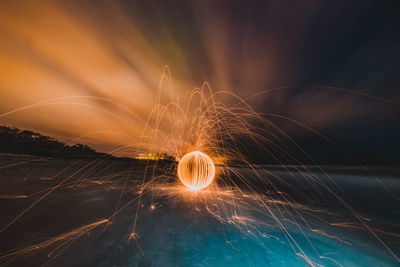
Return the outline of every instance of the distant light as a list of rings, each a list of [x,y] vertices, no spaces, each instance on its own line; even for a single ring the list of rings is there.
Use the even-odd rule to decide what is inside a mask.
[[[170,156],[164,153],[139,153],[135,158],[139,160],[154,160],[156,161],[161,160],[165,160],[169,158],[170,158]]]

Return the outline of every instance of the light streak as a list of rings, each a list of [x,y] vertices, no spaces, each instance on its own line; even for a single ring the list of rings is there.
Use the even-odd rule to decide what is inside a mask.
[[[5,258],[16,257],[36,252],[45,248],[52,246],[57,246],[48,254],[48,258],[55,257],[61,253],[65,248],[65,247],[70,245],[79,238],[88,233],[98,226],[105,224],[109,222],[106,218],[93,223],[74,229],[70,231],[49,239],[43,242],[28,246],[18,249],[11,251],[4,255],[0,255],[0,260]]]

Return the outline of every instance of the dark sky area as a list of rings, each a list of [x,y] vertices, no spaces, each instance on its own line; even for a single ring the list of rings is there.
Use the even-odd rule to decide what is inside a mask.
[[[315,135],[284,120],[270,117],[271,120],[292,132],[298,142],[317,159],[327,162],[361,162],[375,163],[382,162],[399,162],[400,106],[367,96],[362,96],[349,92],[324,89],[317,86],[336,87],[358,91],[399,103],[400,99],[400,3],[396,1],[204,1],[195,2],[185,1],[183,5],[161,1],[153,4],[147,3],[136,10],[127,2],[127,8],[134,10],[131,16],[157,14],[146,27],[153,28],[148,31],[156,39],[164,33],[157,25],[167,25],[180,45],[188,50],[186,61],[190,61],[192,79],[208,80],[218,88],[228,85],[231,90],[244,97],[273,87],[289,86],[293,87],[257,97],[253,101],[257,111],[284,115],[314,127],[347,151],[348,155]],[[217,59],[209,57],[215,52]]]
[[[288,117],[304,124],[327,136],[359,161],[371,163],[400,162],[400,122],[400,1],[164,1],[122,1],[107,1],[52,2],[49,9],[44,3],[2,3],[3,17],[0,29],[5,41],[0,46],[6,56],[1,68],[4,75],[26,76],[25,84],[17,85],[7,79],[2,82],[2,113],[30,102],[25,99],[15,100],[25,86],[40,83],[29,79],[28,68],[14,67],[9,62],[25,62],[50,72],[43,77],[57,77],[61,84],[97,96],[109,94],[94,82],[102,73],[91,76],[100,64],[92,58],[102,58],[109,63],[106,72],[119,81],[103,80],[102,85],[111,84],[122,99],[130,99],[118,88],[123,72],[136,79],[142,99],[156,86],[163,64],[169,64],[175,83],[196,86],[207,80],[215,91],[226,90],[247,99],[253,107],[286,131],[315,158],[325,162],[345,162],[343,153],[308,130],[283,118]],[[22,117],[9,117],[2,122],[53,134],[70,137],[74,134],[59,129],[58,122],[47,123]],[[68,93],[50,93],[37,89],[32,97],[38,102],[49,95],[62,97]],[[127,69],[110,72],[123,64]],[[32,24],[32,30],[23,31]],[[43,44],[49,44],[49,48],[43,48]],[[65,127],[73,130],[78,126]],[[89,75],[86,69],[94,70]],[[73,61],[75,53],[78,63]],[[98,142],[96,148],[102,150]]]

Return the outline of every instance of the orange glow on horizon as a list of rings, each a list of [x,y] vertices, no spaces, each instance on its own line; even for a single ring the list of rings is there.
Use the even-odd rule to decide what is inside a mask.
[[[178,168],[178,176],[183,184],[190,189],[194,191],[198,191],[210,185],[214,179],[215,175],[215,167],[214,163],[210,157],[203,153],[199,151],[194,151],[187,154],[179,161]]]

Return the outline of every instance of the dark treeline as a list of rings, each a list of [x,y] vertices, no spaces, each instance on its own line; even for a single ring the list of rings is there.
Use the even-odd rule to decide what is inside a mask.
[[[43,135],[42,134],[27,130],[21,130],[17,128],[4,126],[0,126],[0,153],[24,154],[41,156],[60,157],[83,156],[87,157],[112,156],[102,153],[98,153],[93,149],[86,145],[79,144],[73,145],[67,145],[51,137]]]

